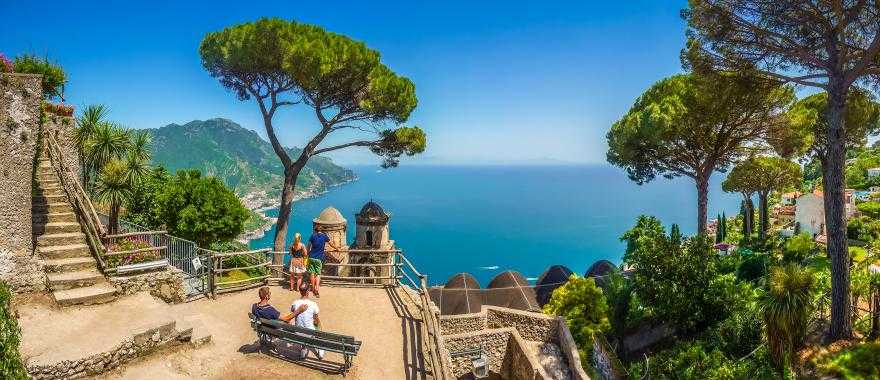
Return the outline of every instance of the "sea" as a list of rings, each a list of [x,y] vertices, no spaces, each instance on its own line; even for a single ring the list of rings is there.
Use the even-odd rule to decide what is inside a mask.
[[[532,282],[550,266],[560,264],[581,275],[597,260],[606,259],[619,264],[626,245],[618,238],[631,227],[640,214],[657,216],[667,227],[676,222],[685,234],[696,231],[696,188],[690,178],[667,179],[660,177],[648,184],[638,185],[630,180],[622,169],[605,165],[511,166],[403,166],[387,170],[372,166],[352,166],[359,180],[335,187],[319,197],[295,202],[288,239],[292,241],[293,231],[301,232],[306,239],[310,233],[312,220],[326,207],[332,206],[338,209],[348,221],[349,242],[353,240],[355,215],[366,202],[373,200],[382,206],[390,216],[390,236],[419,270],[428,275],[430,285],[444,284],[450,276],[460,272],[470,272],[484,287],[496,275],[507,270],[516,270]],[[741,196],[722,192],[720,184],[725,174],[714,173],[710,187],[709,219],[724,211],[729,217],[739,212]],[[249,242],[252,249],[271,247],[275,233],[274,227],[261,238]],[[276,209],[266,212],[271,216],[277,216]]]

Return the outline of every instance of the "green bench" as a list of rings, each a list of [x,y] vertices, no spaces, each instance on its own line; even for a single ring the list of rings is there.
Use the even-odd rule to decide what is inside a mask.
[[[345,360],[343,371],[347,371],[352,365],[352,358],[356,356],[362,343],[354,339],[353,337],[300,327],[277,320],[270,320],[256,317],[252,314],[248,313],[251,322],[251,326],[255,331],[259,340],[261,347],[271,347],[273,339],[279,340],[289,343],[341,354]]]

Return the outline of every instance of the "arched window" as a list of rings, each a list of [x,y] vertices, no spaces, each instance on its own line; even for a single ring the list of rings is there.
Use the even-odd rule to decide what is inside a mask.
[[[373,231],[365,231],[365,241],[367,246],[371,247],[374,245],[373,240]]]

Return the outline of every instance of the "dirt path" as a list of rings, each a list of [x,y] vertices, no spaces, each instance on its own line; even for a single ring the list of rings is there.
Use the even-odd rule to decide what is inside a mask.
[[[336,367],[311,359],[305,362],[286,360],[259,352],[256,337],[248,322],[247,314],[251,304],[257,301],[256,289],[220,296],[215,300],[206,299],[184,304],[167,306],[169,313],[195,316],[212,335],[212,343],[202,347],[177,349],[156,353],[128,364],[121,368],[103,375],[101,379],[181,379],[185,378],[240,379],[263,377],[295,376],[306,379],[342,378],[335,371]],[[388,289],[323,287],[321,298],[317,300],[321,309],[321,319],[326,330],[353,336],[363,341],[359,354],[354,361],[354,366],[344,378],[365,379],[424,379],[423,365],[419,351],[421,342],[418,321],[408,317],[405,299],[400,299],[397,291]],[[283,313],[298,295],[279,287],[272,287],[271,303]],[[342,356],[328,353],[325,359],[334,364],[342,363]]]

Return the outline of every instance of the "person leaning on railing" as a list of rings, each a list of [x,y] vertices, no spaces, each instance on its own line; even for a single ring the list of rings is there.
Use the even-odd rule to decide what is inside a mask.
[[[313,292],[316,298],[320,298],[319,290],[320,284],[320,277],[326,254],[325,247],[328,243],[334,250],[338,251],[339,249],[331,240],[327,234],[317,229],[316,225],[309,240],[308,250],[309,258],[307,262],[307,270],[310,275],[310,281],[312,285]]]

